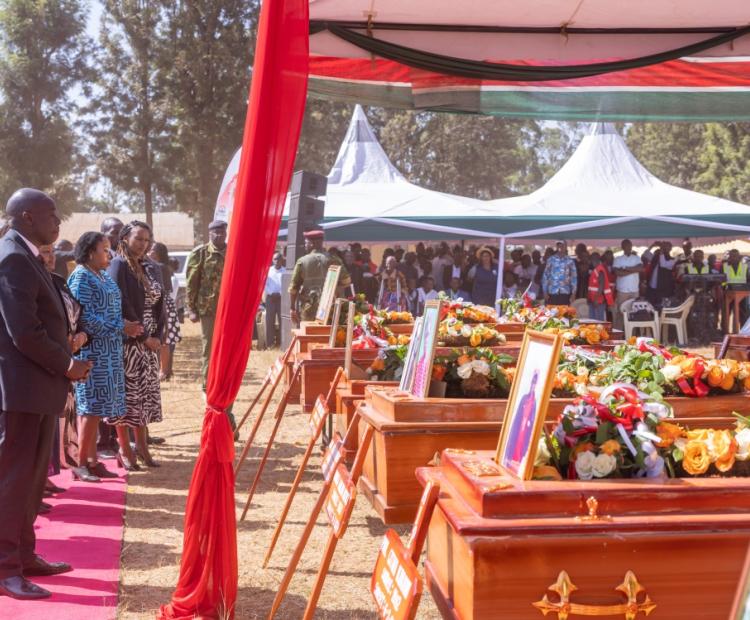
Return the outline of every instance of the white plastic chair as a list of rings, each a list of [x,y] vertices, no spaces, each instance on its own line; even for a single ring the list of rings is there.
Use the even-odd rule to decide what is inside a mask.
[[[683,345],[687,343],[687,319],[695,300],[694,296],[690,295],[683,303],[676,307],[670,308],[662,308],[659,319],[661,332],[661,341],[664,343],[669,341],[668,337],[670,332],[669,327],[674,325],[677,336],[677,344]]]
[[[629,299],[622,303],[620,310],[623,316],[625,337],[627,339],[632,338],[634,330],[638,329],[639,335],[643,335],[643,330],[647,329],[651,331],[651,337],[655,339],[659,338],[659,316],[653,306],[647,302],[641,300]],[[651,312],[653,318],[649,320],[634,321],[629,319],[629,314],[632,310],[632,306],[637,301],[639,306],[644,303]]]
[[[589,318],[589,310],[588,303],[587,299],[583,298],[578,298],[573,301],[572,306],[576,311],[576,314],[579,319]]]

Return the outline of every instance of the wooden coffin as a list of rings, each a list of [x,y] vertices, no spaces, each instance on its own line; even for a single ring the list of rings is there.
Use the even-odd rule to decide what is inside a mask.
[[[416,399],[393,388],[369,385],[370,398],[359,406],[361,416],[360,437],[367,423],[374,427],[373,441],[364,466],[359,485],[385,524],[411,522],[416,513],[421,491],[414,475],[415,469],[430,462],[436,454],[447,448],[482,450],[496,448],[507,399],[468,399],[438,398]],[[706,426],[726,428],[734,425],[733,410],[750,414],[750,396],[742,393],[698,399],[681,397],[666,399],[674,408],[676,420],[689,427]],[[552,425],[566,406],[572,403],[573,398],[550,399],[548,410],[548,423]]]
[[[571,481],[515,481],[492,471],[494,451],[472,454],[445,451],[439,467],[420,468],[416,474],[423,485],[430,479],[440,483],[440,496],[428,528],[425,574],[428,586],[443,617],[470,620],[482,619],[531,620],[550,614],[552,618],[580,618],[594,616],[641,619],[647,617],[664,620],[704,619],[724,620],[728,617],[750,538],[750,478],[681,479],[657,482],[643,480]],[[560,615],[560,608],[567,604],[569,615]]]
[[[336,403],[334,421],[334,429],[340,436],[345,437],[347,429],[351,423],[359,403],[365,399],[365,391],[368,386],[385,387],[397,387],[399,382],[380,382],[369,380],[351,379],[341,378],[336,391]],[[358,445],[358,434],[352,434],[344,445],[342,451],[344,459],[347,464],[352,464]]]

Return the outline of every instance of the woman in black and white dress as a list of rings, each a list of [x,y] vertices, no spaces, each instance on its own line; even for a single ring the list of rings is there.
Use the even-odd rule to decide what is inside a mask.
[[[162,413],[159,374],[159,355],[165,328],[166,318],[163,287],[144,265],[144,260],[152,238],[151,228],[144,222],[132,221],[122,229],[117,253],[108,270],[121,290],[123,315],[126,320],[140,322],[143,327],[143,334],[135,338],[125,338],[124,345],[126,412],[116,421],[119,443],[132,468],[136,461],[127,441],[128,427],[134,428],[137,455],[148,467],[159,467],[149,453],[147,425],[162,421]]]

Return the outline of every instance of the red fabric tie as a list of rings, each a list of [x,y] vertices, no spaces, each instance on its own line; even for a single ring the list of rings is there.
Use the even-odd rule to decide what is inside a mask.
[[[265,0],[261,6],[254,67],[226,259],[216,320],[207,387],[208,406],[205,414],[200,450],[188,493],[183,550],[179,580],[170,604],[162,606],[157,616],[161,620],[180,620],[233,618],[237,592],[237,559],[233,464],[234,450],[232,431],[224,411],[235,400],[247,366],[255,317],[274,249],[297,148],[306,98],[308,59],[308,0]]]

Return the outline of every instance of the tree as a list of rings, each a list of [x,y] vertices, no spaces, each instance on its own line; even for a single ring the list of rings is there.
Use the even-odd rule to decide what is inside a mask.
[[[653,174],[666,183],[689,189],[694,189],[697,178],[702,169],[701,156],[706,125],[689,123],[635,123],[629,126],[626,135],[627,144],[637,159]]]
[[[308,98],[306,107],[294,169],[314,172],[325,176],[329,173],[351,120],[355,105]]]
[[[711,124],[707,126],[703,138],[703,146],[700,157],[701,170],[696,179],[696,190],[750,205],[750,123],[727,123],[725,124]]]
[[[484,199],[507,197],[533,189],[543,176],[532,148],[541,130],[535,122],[508,120],[492,117],[425,112],[400,112],[382,111],[383,118],[380,136],[384,148],[393,162],[412,182],[430,189]]]
[[[90,44],[85,34],[85,13],[80,0],[0,0],[0,190],[4,196],[21,186],[32,186],[49,192],[56,198],[61,211],[68,212],[75,207],[75,138],[70,125],[70,117],[76,107],[70,94],[87,72],[86,58]]]
[[[155,191],[166,197],[170,190],[169,168],[165,164],[169,142],[169,114],[164,94],[162,73],[164,48],[157,35],[160,19],[160,7],[156,0],[105,0],[99,40],[100,48],[96,58],[97,75],[96,92],[89,106],[88,133],[91,137],[91,150],[96,168],[118,188],[127,193],[137,192],[148,223],[152,226],[155,201]]]
[[[212,219],[222,176],[235,150],[241,145],[246,111],[254,42],[249,34],[255,30],[259,7],[258,0],[161,0],[165,18],[166,70],[165,95],[174,123],[171,133],[176,149],[170,164],[174,174],[176,200],[181,209],[196,215],[200,235],[206,238],[208,225]]]

